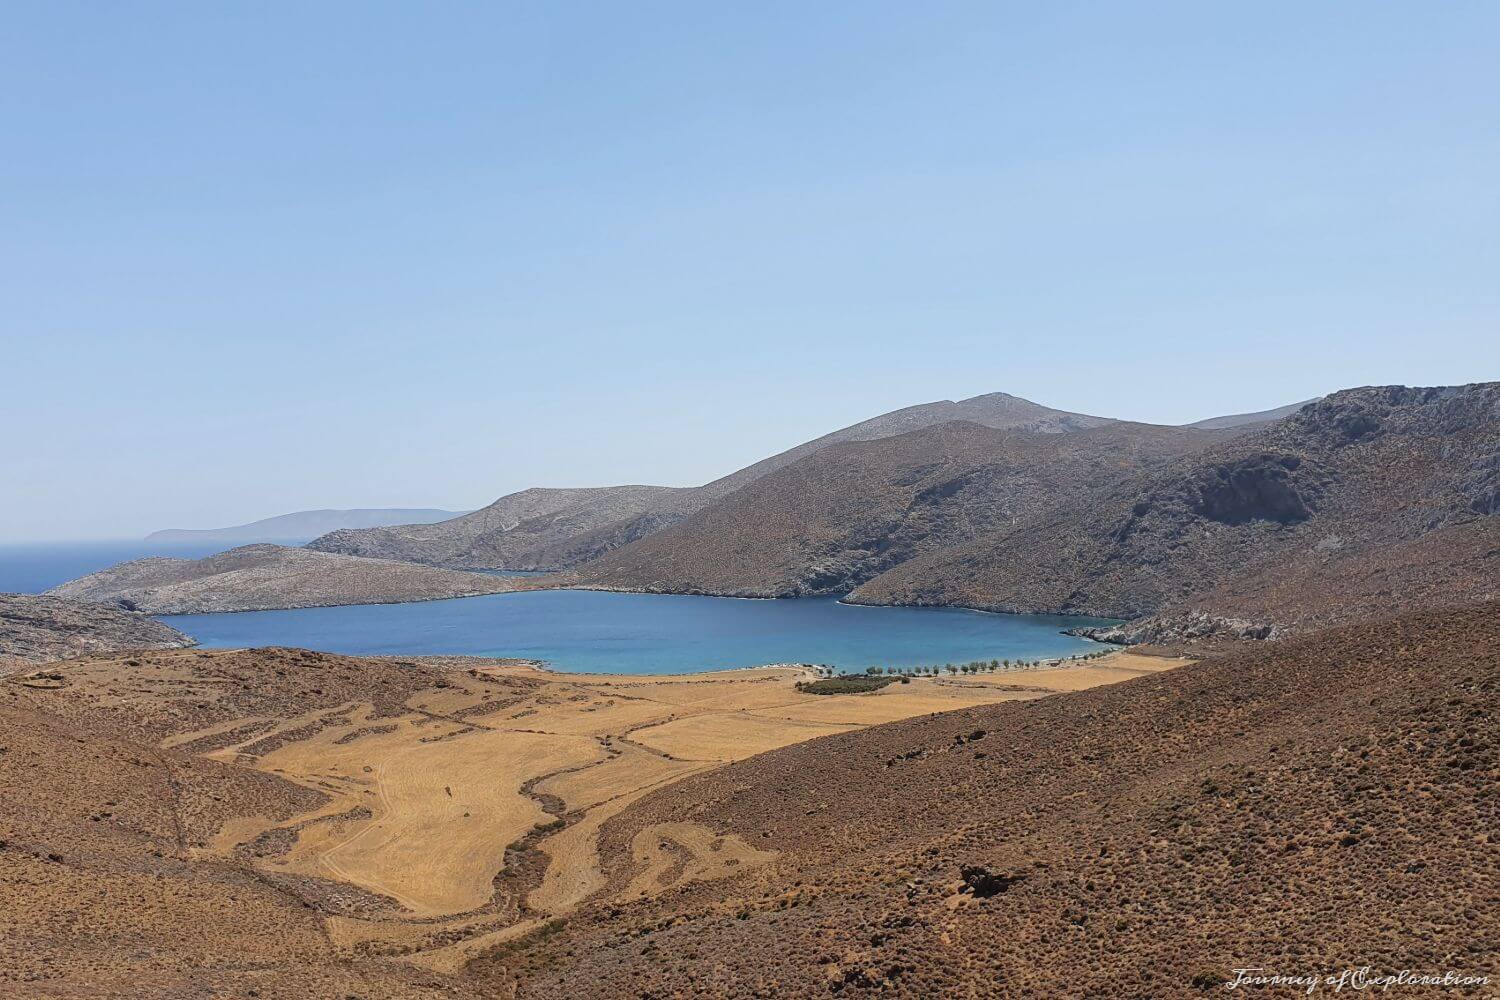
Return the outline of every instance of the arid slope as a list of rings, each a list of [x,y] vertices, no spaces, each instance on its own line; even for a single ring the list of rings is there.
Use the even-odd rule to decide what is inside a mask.
[[[475,991],[410,968],[362,962],[337,950],[312,899],[322,899],[322,884],[267,877],[233,856],[208,849],[222,825],[241,815],[274,824],[315,808],[327,798],[314,788],[200,755],[201,747],[175,749],[160,742],[173,731],[225,717],[221,704],[249,714],[291,716],[353,696],[389,708],[432,677],[398,669],[351,671],[349,661],[326,660],[310,665],[293,658],[264,658],[262,670],[245,669],[245,655],[157,651],[136,658],[58,663],[46,678],[13,677],[0,681],[0,995],[8,997],[100,997],[162,1000],[215,995],[291,998],[361,996],[402,998],[473,997]]]
[[[505,996],[505,989],[460,979],[467,961],[566,919],[585,900],[620,896],[599,871],[599,832],[604,823],[652,790],[766,750],[907,717],[1119,681],[1173,664],[1123,653],[1078,668],[912,681],[870,695],[818,697],[794,687],[809,672],[790,667],[673,677],[575,676],[543,673],[524,665],[456,658],[363,659],[284,649],[145,652],[77,659],[0,679],[0,996],[232,996]],[[724,877],[771,860],[761,846],[683,826],[674,853],[644,852],[652,892]]]
[[[956,420],[993,428],[1055,434],[1111,424],[1109,419],[1056,410],[1001,392],[955,401],[946,400],[904,408],[850,426],[796,446],[699,487],[678,489],[649,486],[627,486],[590,489],[532,489],[503,497],[482,510],[438,524],[337,531],[313,541],[309,546],[317,550],[464,568],[557,569],[575,566],[667,527],[755,481],[833,444],[886,438]]]
[[[1117,422],[1069,433],[999,430],[959,420],[872,441],[833,444],[760,478],[675,525],[608,554],[578,569],[576,579],[589,586],[639,590],[757,596],[798,596],[846,592],[854,586],[921,553],[956,545],[1085,499],[1092,494],[1235,434]]]
[[[1240,589],[1238,600],[1324,611],[1330,596],[1316,579],[1318,566],[1327,560],[1359,565],[1395,545],[1410,545],[1413,556],[1428,551],[1415,543],[1429,532],[1490,518],[1500,511],[1500,382],[1441,388],[1376,387],[1337,392],[1277,423],[1007,530],[911,560],[859,588],[854,599],[875,603],[954,604],[994,610],[1068,612],[1126,618],[1166,611],[1191,611],[1209,593],[1249,577],[1271,586],[1283,569],[1309,582],[1306,592],[1261,600]],[[1456,599],[1475,599],[1495,588],[1487,582],[1477,590],[1441,580],[1446,562],[1440,556],[1422,570]],[[1495,559],[1470,562],[1468,571],[1493,580]],[[1382,610],[1394,613],[1404,606],[1395,595]]]
[[[1273,638],[1361,621],[1373,621],[1397,613],[1449,608],[1474,601],[1500,599],[1500,518],[1489,516],[1450,525],[1395,543],[1333,550],[1316,547],[1270,562],[1249,573],[1232,575],[1208,592],[1179,601],[1156,614],[1111,628],[1081,630],[1085,634],[1104,641],[1202,649],[1247,638]]]
[[[689,500],[691,491],[652,486],[624,486],[616,487],[565,489],[534,488],[502,497],[480,510],[442,522],[335,531],[314,540],[308,547],[320,551],[460,568],[533,570],[555,568],[553,550],[591,532],[646,515],[673,513]]]
[[[44,662],[89,654],[131,649],[165,649],[192,646],[193,640],[179,631],[139,613],[130,612],[116,606],[43,595],[17,594],[0,594],[0,673],[23,663]]]
[[[668,847],[684,827],[736,838],[776,857],[733,878],[586,908],[558,932],[519,941],[470,967],[472,974],[530,998],[646,996],[1030,996],[1191,997],[1222,989],[1236,967],[1260,967],[1285,974],[1336,973],[1348,967],[1496,976],[1500,933],[1496,732],[1493,709],[1500,686],[1500,604],[1493,603],[1282,642],[1127,683],[1028,703],[987,706],[837,735],[770,753],[671,785],[606,823],[600,838],[610,885],[640,884],[647,848]],[[1484,996],[1474,987],[1443,995]]]

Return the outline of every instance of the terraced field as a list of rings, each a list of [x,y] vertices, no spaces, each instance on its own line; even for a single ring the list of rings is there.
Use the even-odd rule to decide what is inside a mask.
[[[691,822],[661,824],[638,833],[629,848],[636,860],[628,877],[607,878],[600,861],[600,828],[651,791],[768,750],[910,716],[1044,695],[1166,669],[1175,662],[1119,653],[1095,666],[911,681],[862,695],[816,696],[795,689],[812,671],[795,665],[686,676],[553,675],[522,663],[458,658],[358,659],[290,650],[214,651],[180,650],[82,659],[48,667],[45,680],[21,674],[0,685],[1,705],[84,734],[108,735],[160,760],[171,771],[183,862],[240,868],[317,913],[330,960],[458,974],[471,959],[572,913],[585,901],[640,900],[686,885],[743,874],[776,858],[776,852]],[[253,780],[253,794],[229,794],[194,777],[204,767],[238,782]],[[21,815],[38,812],[17,773],[6,805]],[[44,948],[64,960],[77,943],[52,934]],[[38,828],[29,839],[42,844],[58,831]],[[66,825],[78,805],[49,821]]]

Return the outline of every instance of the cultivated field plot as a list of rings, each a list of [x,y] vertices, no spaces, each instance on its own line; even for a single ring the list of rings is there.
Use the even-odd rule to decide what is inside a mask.
[[[1025,700],[1165,669],[1171,662],[1123,654],[1087,667],[914,680],[867,694],[816,696],[795,690],[813,671],[795,666],[663,677],[554,674],[524,664],[462,658],[358,659],[291,650],[171,651],[69,661],[55,668],[62,680],[28,684],[24,675],[3,682],[10,703],[90,731],[105,731],[171,760],[183,857],[198,863],[237,866],[305,903],[317,914],[336,956],[452,972],[483,951],[567,915],[586,902],[633,899],[775,863],[777,855],[724,832],[682,822],[643,832],[633,845],[634,874],[611,883],[600,868],[600,826],[644,796],[684,778],[782,746],[912,716],[1010,700]],[[195,787],[193,768],[203,768],[253,786],[230,794]]]

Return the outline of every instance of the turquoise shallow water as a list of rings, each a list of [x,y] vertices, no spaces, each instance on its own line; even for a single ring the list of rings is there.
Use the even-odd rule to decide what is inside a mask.
[[[452,654],[523,657],[545,661],[555,669],[581,672],[680,673],[782,662],[813,662],[859,671],[868,666],[909,667],[994,659],[1031,659],[1098,650],[1100,645],[1059,633],[1062,629],[1100,620],[1051,616],[1009,616],[939,608],[874,608],[839,604],[834,598],[762,601],[686,596],[622,594],[582,591],[540,591],[430,602],[225,614],[162,616],[163,620],[211,647],[292,646],[352,654]]]

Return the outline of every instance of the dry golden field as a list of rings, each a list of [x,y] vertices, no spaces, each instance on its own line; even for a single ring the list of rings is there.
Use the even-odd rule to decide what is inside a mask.
[[[8,678],[12,708],[119,735],[164,757],[175,775],[179,811],[201,801],[200,813],[176,820],[183,857],[195,863],[243,867],[316,912],[332,958],[453,974],[483,952],[568,915],[586,901],[633,900],[751,870],[776,858],[776,853],[692,823],[663,824],[640,832],[630,846],[636,862],[631,876],[612,884],[599,863],[600,826],[654,789],[769,750],[894,720],[1003,701],[1027,700],[1167,669],[1179,662],[1119,653],[1084,666],[913,680],[866,694],[812,695],[795,689],[813,671],[792,665],[683,676],[570,675],[543,671],[527,664],[458,658],[357,659],[289,650],[216,651],[176,650],[75,660],[48,669],[59,679]],[[217,775],[254,775],[255,794],[196,794],[175,761],[197,762]]]
[[[917,715],[1092,686],[1162,669],[1177,663],[1117,652],[1098,665],[962,678],[918,679],[864,695],[820,696],[798,693],[793,684],[811,675],[798,667],[776,667],[685,676],[565,675],[522,666],[483,666],[455,674],[446,689],[421,691],[407,702],[408,713],[373,724],[370,705],[348,705],[338,721],[256,759],[254,766],[327,794],[331,801],[312,812],[278,822],[246,820],[213,846],[225,854],[273,829],[300,831],[290,851],[265,863],[274,869],[343,882],[396,902],[401,908],[329,922],[335,940],[372,949],[413,950],[408,959],[448,972],[516,926],[559,917],[605,887],[596,862],[598,826],[652,789],[713,767],[807,739]],[[764,860],[752,847],[685,828],[658,831],[670,851],[648,838],[637,847],[645,870],[621,892],[627,896],[653,894],[681,881],[709,879]],[[511,909],[488,907],[505,864],[507,847],[522,842],[540,857],[540,876]],[[490,711],[487,678],[508,677],[540,682],[525,697]],[[209,753],[218,760],[234,760],[242,747],[230,744]],[[283,731],[298,731],[310,720],[298,717],[281,723]]]

